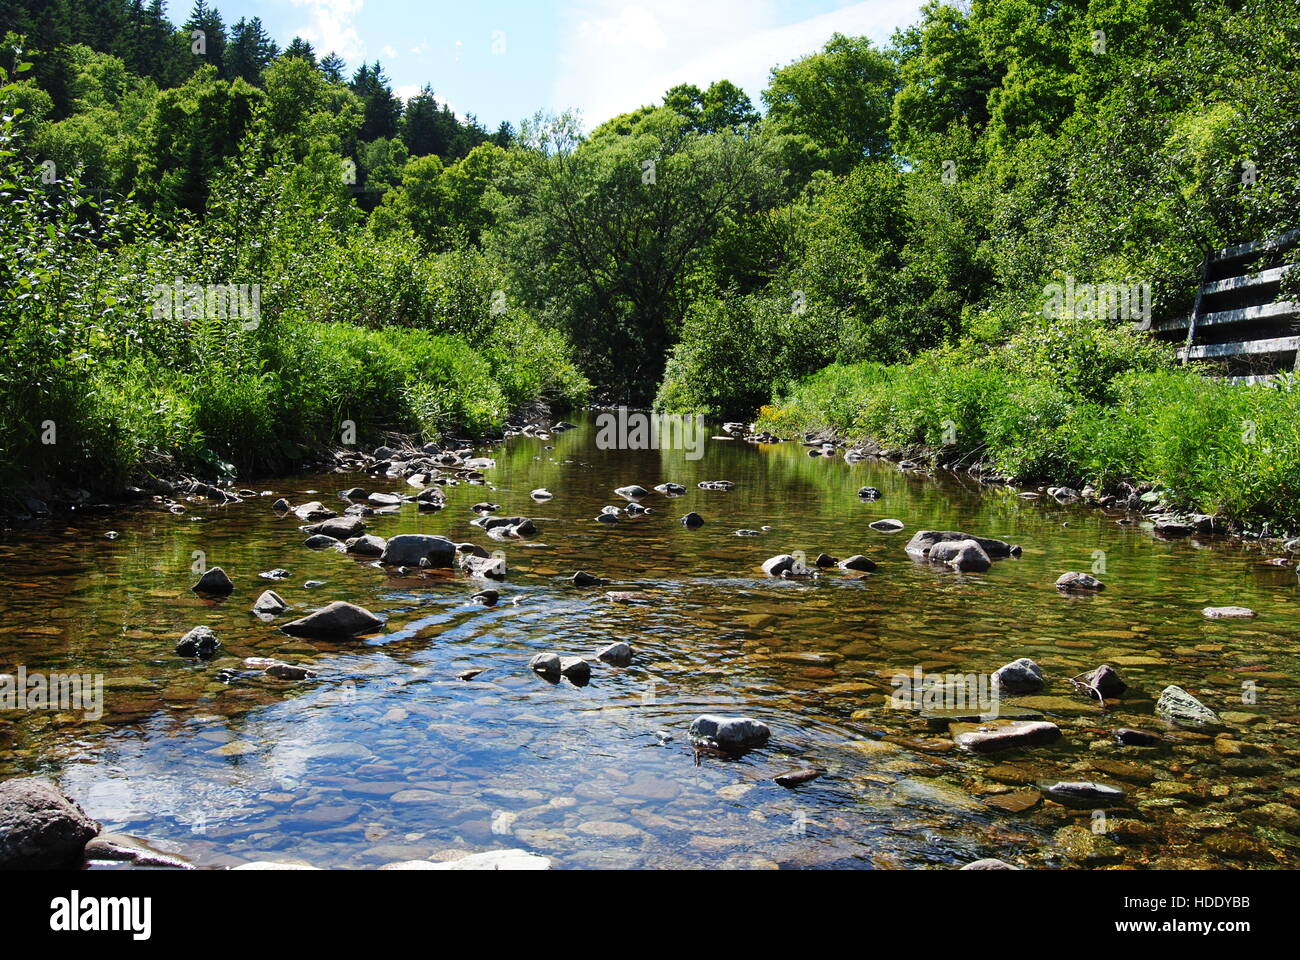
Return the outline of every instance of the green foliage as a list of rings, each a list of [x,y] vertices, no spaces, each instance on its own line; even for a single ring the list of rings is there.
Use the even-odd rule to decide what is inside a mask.
[[[770,119],[792,132],[810,137],[826,166],[836,173],[845,173],[862,160],[888,156],[888,132],[893,94],[897,84],[897,66],[886,52],[876,49],[866,37],[851,38],[835,33],[821,51],[771,71],[768,88],[763,93]]]

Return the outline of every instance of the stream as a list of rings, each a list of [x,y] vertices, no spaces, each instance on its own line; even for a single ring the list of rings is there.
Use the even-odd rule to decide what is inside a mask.
[[[810,456],[802,444],[710,440],[695,461],[682,450],[600,450],[590,415],[573,431],[475,448],[496,461],[485,482],[448,487],[445,510],[418,514],[414,504],[368,519],[370,534],[432,533],[506,552],[507,581],[487,584],[454,570],[385,571],[371,559],[305,548],[297,516],[276,516],[272,500],[320,500],[342,513],[345,487],[413,495],[402,479],[313,472],[255,484],[264,495],[224,506],[193,498],[181,516],[145,506],[17,532],[0,545],[0,672],[102,674],[103,716],[50,709],[0,710],[0,777],[47,775],[109,830],[132,834],[205,868],[269,859],[348,869],[513,847],[548,857],[556,868],[950,868],[991,856],[1025,867],[1223,868],[1300,866],[1300,652],[1296,568],[1266,565],[1259,545],[1197,536],[1162,541],[1137,517],[981,485],[965,475],[925,476],[886,462]],[[1000,704],[1060,725],[1057,743],[984,756],[956,749],[948,720],[892,705],[896,674],[985,675],[1017,657],[1032,657],[1047,678],[1045,690]],[[903,545],[917,530],[960,530],[1021,545],[1023,553],[973,575],[910,560]],[[336,599],[359,604],[387,621],[382,635],[344,642],[291,638],[276,626]],[[695,752],[687,730],[704,713],[750,716],[769,725],[770,741],[735,758]],[[552,683],[527,668],[534,654],[590,655],[615,640],[630,643],[636,656],[626,669],[594,662],[590,684]],[[761,562],[794,551],[869,556],[879,567],[865,576],[831,567],[816,579],[769,579]],[[1166,685],[1179,684],[1222,717],[1223,731],[1175,730],[1152,714]],[[1126,797],[1101,815],[1043,799],[1044,784],[1088,780],[1123,788]],[[593,519],[624,484],[683,483],[685,496],[646,498],[652,513],[607,524]],[[472,505],[485,499],[537,522],[537,536],[499,544],[473,524]],[[1107,662],[1130,687],[1118,703],[1101,704],[1075,692],[1068,679]],[[249,657],[274,657],[318,672],[306,682],[217,674]],[[191,593],[195,550],[232,577],[236,591],[220,602]],[[224,645],[212,662],[178,658],[175,642],[194,625],[210,625]],[[1107,588],[1097,595],[1062,595],[1053,583],[1069,570],[1096,571]],[[289,614],[264,623],[249,608],[268,587],[290,603]],[[1119,746],[1110,734],[1121,726],[1160,733],[1158,747]],[[1258,612],[1251,620],[1208,620],[1201,608],[1232,603]],[[772,778],[808,766],[823,773],[791,788]],[[611,582],[581,589],[566,581],[578,569]],[[469,601],[485,585],[502,592],[495,607]],[[886,517],[902,521],[902,532],[879,533],[867,524]],[[733,490],[699,490],[699,481],[733,480]],[[259,572],[287,568],[291,579],[268,584]],[[678,522],[690,510],[705,518],[697,530]],[[529,494],[540,486],[556,496],[539,504]],[[856,496],[868,484],[882,493],[874,502]]]

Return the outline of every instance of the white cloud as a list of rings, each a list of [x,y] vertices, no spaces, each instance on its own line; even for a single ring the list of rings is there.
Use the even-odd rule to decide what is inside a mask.
[[[398,51],[390,45],[385,44],[381,49],[381,52],[386,59],[392,60],[398,58]]]
[[[840,9],[792,23],[780,24],[777,4],[771,0],[657,0],[641,4],[618,0],[581,0],[573,5],[552,100],[559,108],[579,107],[588,128],[643,104],[660,103],[665,90],[680,83],[694,83],[703,87],[718,79],[728,79],[745,89],[757,105],[771,68],[816,51],[836,31],[850,35],[866,35],[883,44],[896,28],[917,21],[921,0],[863,0]]]
[[[290,0],[294,5],[307,8],[310,18],[309,22],[295,32],[311,43],[321,57],[333,51],[349,61],[364,60],[367,50],[354,25],[354,20],[363,7],[364,0]]]

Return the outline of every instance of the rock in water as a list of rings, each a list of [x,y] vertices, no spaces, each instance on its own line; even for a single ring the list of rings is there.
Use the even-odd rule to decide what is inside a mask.
[[[770,729],[760,721],[746,717],[729,717],[717,715],[701,715],[692,722],[690,728],[690,737],[696,745],[713,746],[731,752],[735,752],[764,744],[770,737]]]
[[[610,644],[596,654],[597,659],[615,666],[624,667],[631,663],[633,656],[633,651],[630,645],[621,641]]]
[[[1012,556],[1015,549],[1005,541],[975,536],[955,531],[934,531],[924,530],[916,532],[905,548],[906,552],[916,559],[926,559],[928,553],[936,544],[947,541],[959,541],[974,540],[990,558],[1004,558]]]
[[[958,734],[953,740],[960,748],[977,753],[987,753],[1007,749],[1050,744],[1060,739],[1061,733],[1056,724],[1045,721],[1016,721],[1006,725]]]
[[[260,614],[277,615],[284,612],[287,608],[287,604],[275,591],[267,590],[262,593],[252,607],[252,612]]]
[[[889,518],[875,521],[869,524],[869,527],[879,532],[892,533],[902,531],[905,525],[896,519]]]
[[[401,534],[388,540],[379,561],[384,565],[416,567],[423,566],[422,561],[427,561],[427,566],[432,567],[445,568],[453,566],[457,550],[455,544],[446,537],[417,534]]]
[[[671,496],[676,497],[685,495],[688,489],[682,485],[671,482],[666,482],[657,485],[654,489],[658,492],[667,496]]]
[[[809,571],[799,559],[792,555],[784,554],[772,557],[763,563],[762,568],[767,576],[779,577],[787,575],[795,576],[806,575]]]
[[[1221,722],[1217,714],[1183,689],[1175,685],[1169,685],[1162,692],[1155,706],[1156,715],[1175,725],[1194,729],[1219,726]]]
[[[607,584],[607,580],[590,575],[581,570],[576,572],[570,579],[574,585],[579,587],[592,586],[599,586]]]
[[[881,492],[876,488],[869,486],[864,486],[859,490],[857,495],[863,499],[873,501],[881,498]]]
[[[704,520],[698,513],[690,512],[682,517],[680,522],[688,528],[694,529],[704,525]]]
[[[617,495],[631,501],[638,500],[650,496],[650,491],[639,485],[634,484],[618,488],[614,491]]]
[[[994,671],[992,678],[995,685],[1000,691],[1013,694],[1022,694],[1036,692],[1044,686],[1043,670],[1030,658],[1020,658]]]
[[[1156,734],[1145,731],[1128,728],[1119,728],[1114,731],[1114,736],[1119,745],[1141,747],[1152,747],[1157,746],[1163,742],[1163,738]]]
[[[1124,803],[1125,791],[1120,788],[1092,782],[1058,782],[1044,788],[1044,792],[1049,798],[1068,806],[1088,808],[1104,807]]]
[[[1093,670],[1072,679],[1073,684],[1095,692],[1103,699],[1111,699],[1121,696],[1127,689],[1127,685],[1114,667],[1108,664],[1102,664]]]
[[[1252,609],[1238,606],[1225,606],[1221,607],[1207,607],[1202,610],[1203,616],[1212,619],[1243,619],[1256,617],[1256,613]]]
[[[0,870],[19,869],[58,869],[77,868],[81,863],[86,844],[100,833],[100,824],[88,817],[77,803],[64,796],[48,781],[35,778],[19,778],[0,783]]]
[[[958,869],[961,870],[1019,870],[1021,869],[1002,860],[994,858],[986,858],[969,863]]]
[[[774,777],[774,781],[783,787],[792,788],[811,781],[821,776],[823,771],[817,768],[807,767],[785,772]]]
[[[591,676],[591,664],[581,657],[565,657],[561,659],[560,673],[575,684],[582,684],[588,682]]]
[[[336,600],[306,617],[284,624],[281,629],[292,636],[328,638],[343,638],[377,632],[383,625],[383,621],[372,613],[356,605]]]
[[[345,546],[347,553],[360,556],[381,557],[387,544],[385,540],[374,535],[367,534],[347,540]]]
[[[841,569],[847,570],[867,572],[873,571],[877,569],[876,563],[865,556],[861,555],[854,555],[839,562],[838,565]]]
[[[554,495],[544,488],[539,488],[532,491],[530,495],[533,500],[540,501],[548,501],[553,499]]]
[[[1061,575],[1055,583],[1056,588],[1063,592],[1099,592],[1105,588],[1101,581],[1089,574],[1076,571],[1071,571]]]
[[[928,552],[927,557],[931,562],[942,563],[960,572],[984,572],[991,568],[992,562],[989,555],[975,539],[944,541],[935,544]]]
[[[205,626],[197,626],[184,635],[178,643],[175,649],[176,654],[182,657],[194,659],[210,659],[221,645],[219,640],[211,629]]]
[[[366,530],[366,524],[359,516],[334,517],[305,527],[302,530],[310,535],[323,535],[341,541],[360,536]]]
[[[221,567],[213,567],[206,571],[195,585],[191,588],[193,592],[204,593],[216,596],[226,596],[233,592],[234,586],[231,580]]]
[[[534,656],[529,662],[529,667],[536,673],[550,679],[557,680],[561,676],[562,664],[560,656],[555,653],[542,653]]]

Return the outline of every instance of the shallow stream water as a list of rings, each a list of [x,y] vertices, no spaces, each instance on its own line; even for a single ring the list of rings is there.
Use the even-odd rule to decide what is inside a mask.
[[[277,518],[269,495],[222,507],[194,499],[181,517],[150,508],[85,517],[73,526],[19,533],[0,545],[0,672],[104,674],[103,718],[46,710],[0,711],[0,776],[49,775],[107,828],[136,835],[205,867],[288,859],[326,867],[366,867],[496,848],[526,848],[562,867],[946,868],[988,856],[1027,866],[1268,867],[1300,865],[1300,729],[1297,577],[1294,568],[1264,566],[1257,546],[1192,538],[1164,542],[1123,514],[1020,497],[961,477],[909,474],[890,464],[808,456],[806,447],[711,440],[698,461],[679,451],[600,451],[590,419],[574,430],[543,440],[523,436],[479,451],[497,459],[486,484],[450,487],[445,511],[418,515],[413,504],[369,522],[372,534],[435,533],[505,551],[510,573],[494,608],[468,602],[485,584],[453,571],[386,572],[365,559],[304,549],[296,517]],[[1049,680],[1043,693],[1000,703],[1056,721],[1065,735],[1058,744],[984,757],[955,750],[948,723],[890,706],[895,674],[985,674],[1023,655],[1038,662]],[[350,600],[388,619],[383,636],[343,643],[293,639],[248,611],[269,586],[300,616],[331,600]],[[1021,544],[1024,554],[973,576],[911,562],[902,547],[916,529],[964,530]],[[771,742],[734,760],[693,752],[686,731],[700,713],[746,714],[770,725]],[[590,654],[616,639],[631,643],[637,656],[625,670],[596,663],[589,685],[552,684],[526,668],[534,653]],[[764,558],[789,552],[869,555],[880,567],[863,578],[832,569],[816,580],[772,580],[760,572]],[[349,487],[412,494],[402,480],[307,474],[257,485],[275,496],[343,505],[335,492]],[[1220,733],[1172,730],[1152,715],[1154,699],[1168,683],[1185,687],[1224,718]],[[1125,788],[1125,802],[1099,815],[1042,800],[1040,787],[1058,780],[1092,780]],[[654,513],[608,525],[593,520],[618,486],[684,483],[686,496],[645,500]],[[481,499],[537,520],[539,536],[500,544],[469,523]],[[313,666],[319,679],[294,684],[258,676],[221,683],[216,673],[255,655]],[[1119,703],[1104,707],[1074,693],[1067,679],[1104,662],[1116,665],[1131,688]],[[191,593],[194,550],[229,572],[237,588],[224,602]],[[176,639],[196,624],[210,625],[224,643],[219,659],[201,664],[174,655]],[[1102,569],[1107,590],[1093,597],[1062,596],[1052,584],[1063,571]],[[1121,725],[1163,733],[1164,746],[1117,747],[1108,734]],[[1206,620],[1200,609],[1230,603],[1256,609],[1254,620]],[[825,773],[791,790],[772,777],[808,765]],[[563,579],[580,569],[613,581],[606,587],[577,589]],[[879,534],[868,523],[896,517],[905,531]],[[731,492],[698,490],[699,480],[734,480]],[[292,579],[268,584],[256,575],[281,566]],[[691,510],[706,520],[692,531],[677,520]],[[636,603],[610,602],[606,591],[634,592]],[[883,492],[873,503],[855,495],[864,484]],[[556,494],[547,504],[528,497],[539,486]]]

